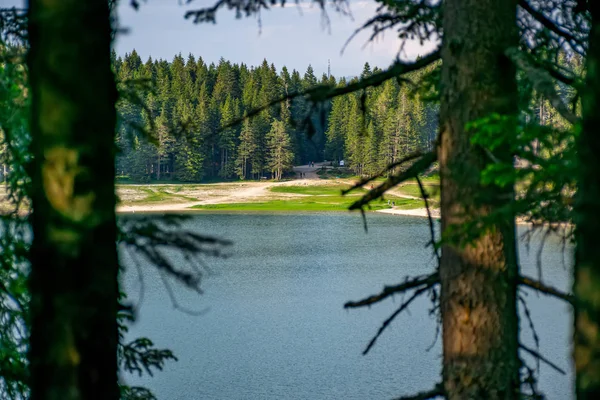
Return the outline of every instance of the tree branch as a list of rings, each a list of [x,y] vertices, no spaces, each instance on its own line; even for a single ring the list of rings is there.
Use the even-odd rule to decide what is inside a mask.
[[[363,178],[357,183],[351,187],[342,191],[342,195],[346,195],[352,191],[360,188],[366,184],[382,176],[388,172],[399,166],[415,159],[423,156],[424,155],[420,150],[408,155],[397,161],[393,163],[388,165],[383,171],[367,178]]]
[[[434,151],[423,155],[420,160],[417,161],[405,171],[397,175],[391,176],[379,186],[370,191],[358,200],[349,206],[349,210],[361,209],[370,202],[380,197],[388,190],[394,187],[400,183],[416,176],[428,168],[431,164],[437,160],[437,153]]]
[[[556,92],[554,83],[550,74],[545,70],[537,68],[534,65],[529,59],[528,55],[522,52],[517,48],[509,48],[505,53],[513,62],[517,67],[524,71],[528,79],[533,85],[536,90],[550,101],[550,103],[563,118],[574,125],[580,123],[580,118],[575,115],[562,100]]]
[[[376,334],[371,340],[362,354],[366,355],[374,345],[376,341],[379,337],[395,318],[397,316],[403,311],[420,295],[424,292],[430,289],[435,283],[431,283],[426,286],[415,291],[411,297],[407,300],[387,319],[383,323]]]
[[[379,302],[392,295],[425,285],[430,286],[439,283],[439,274],[437,272],[424,277],[418,277],[405,281],[404,283],[392,286],[385,286],[383,290],[380,294],[374,295],[359,301],[354,302],[350,301],[345,304],[343,308],[356,308],[370,305]]]
[[[546,285],[541,282],[531,278],[521,275],[518,279],[518,284],[520,284],[535,290],[546,295],[553,296],[570,304],[574,306],[574,296],[570,294],[565,293],[553,287]]]
[[[416,180],[418,184],[422,197],[424,201],[427,213],[428,221],[430,230],[431,240],[430,245],[431,243],[432,248],[437,260],[439,266],[441,262],[441,258],[437,248],[435,244],[435,230],[428,199],[428,195],[424,188],[423,184],[418,176],[416,176]]]
[[[437,383],[433,389],[415,394],[416,395],[399,397],[393,400],[426,400],[438,397],[443,397],[445,392],[442,383]]]
[[[570,42],[574,43],[584,48],[585,48],[584,44],[577,38],[568,32],[562,29],[553,21],[548,18],[541,12],[535,9],[529,4],[527,0],[519,0],[519,6],[541,24],[546,28],[554,33]]]
[[[527,347],[523,344],[519,344],[519,348],[523,350],[527,353],[543,362],[555,370],[563,375],[566,375],[566,372],[561,368],[546,358],[536,351]]]

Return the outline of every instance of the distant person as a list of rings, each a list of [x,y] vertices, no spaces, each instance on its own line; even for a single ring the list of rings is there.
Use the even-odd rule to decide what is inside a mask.
[[[395,207],[395,201],[392,202],[392,207]]]

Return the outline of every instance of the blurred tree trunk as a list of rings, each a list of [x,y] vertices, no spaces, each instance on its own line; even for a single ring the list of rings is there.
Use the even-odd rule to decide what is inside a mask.
[[[31,128],[33,161],[30,166],[33,240],[30,254],[31,270],[29,282],[31,294],[30,386],[32,400],[117,399],[119,395],[117,380],[117,303],[118,299],[114,173],[114,146],[116,88],[110,65],[111,26],[109,20],[109,5],[107,0],[29,0],[29,50],[28,61],[32,98]]]
[[[494,186],[483,187],[479,182],[480,173],[491,160],[483,151],[475,148],[470,143],[470,133],[464,128],[468,122],[487,117],[492,113],[516,116],[517,92],[515,69],[505,54],[507,48],[517,46],[518,40],[516,25],[516,0],[445,0],[444,5],[440,118],[441,140],[438,157],[440,162],[442,228],[445,234],[451,228],[484,217],[509,202],[513,194],[511,189],[504,190]],[[443,371],[444,389],[449,400],[484,399],[519,399],[518,318],[516,300],[516,279],[517,273],[515,227],[514,218],[505,218],[465,247],[446,242],[443,246],[440,270],[441,286],[441,309],[443,329]],[[495,154],[502,162],[512,163],[510,154],[506,151]]]
[[[582,90],[582,114],[583,118],[582,129],[579,135],[577,148],[579,160],[578,192],[575,207],[576,238],[575,283],[574,281],[575,307],[574,357],[576,372],[576,391],[578,400],[600,399],[600,247],[598,243],[598,230],[600,226],[600,136],[598,131],[600,124],[600,4],[590,1],[588,5],[592,20],[586,64],[586,83]]]

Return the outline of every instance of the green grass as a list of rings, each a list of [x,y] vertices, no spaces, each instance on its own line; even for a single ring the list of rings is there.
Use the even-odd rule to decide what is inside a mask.
[[[159,202],[171,200],[176,199],[181,199],[189,201],[194,201],[198,199],[176,194],[168,191],[166,187],[160,187],[153,189],[141,187],[137,190],[144,192],[148,195],[143,199],[136,201],[137,203],[144,202]]]
[[[324,186],[310,185],[305,186],[275,186],[270,188],[270,191],[276,193],[289,193],[293,194],[316,195],[320,195],[339,196],[342,190],[349,188],[351,186],[343,185],[330,185]],[[363,189],[357,189],[351,193],[361,194],[366,191]]]
[[[421,192],[417,184],[405,184],[405,185],[398,187],[398,191],[406,195],[417,197],[421,198]],[[424,188],[429,195],[431,199],[435,201],[439,201],[440,197],[440,193],[438,185],[424,183]]]
[[[289,200],[276,200],[264,202],[250,203],[215,204],[194,206],[193,209],[232,211],[285,211],[290,212],[299,211],[347,211],[349,207],[355,199],[341,196],[321,196],[319,197],[313,197]],[[410,199],[394,198],[389,198],[396,202],[396,206],[405,209],[411,209],[418,208],[423,206],[422,201]],[[388,208],[387,201],[372,202],[371,209],[374,210]]]

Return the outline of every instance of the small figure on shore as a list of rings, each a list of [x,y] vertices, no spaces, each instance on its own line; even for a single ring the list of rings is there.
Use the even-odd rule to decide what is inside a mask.
[[[388,199],[387,204],[389,207],[391,204],[391,200]]]
[[[395,207],[395,201],[392,202],[392,207]]]

